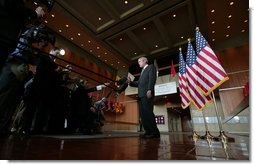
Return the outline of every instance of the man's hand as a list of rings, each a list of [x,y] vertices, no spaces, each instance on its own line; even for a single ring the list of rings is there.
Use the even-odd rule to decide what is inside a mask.
[[[148,90],[146,94],[147,96],[147,98],[151,98],[152,97],[152,93],[151,90]]]
[[[36,14],[37,12],[37,17],[40,18],[44,17],[45,13],[45,12],[41,6],[38,6],[35,10]]]

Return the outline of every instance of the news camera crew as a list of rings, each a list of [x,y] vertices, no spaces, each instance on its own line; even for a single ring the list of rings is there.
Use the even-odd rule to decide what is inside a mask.
[[[22,30],[26,25],[26,22],[28,22],[35,19],[43,17],[45,14],[44,7],[42,6],[38,6],[35,10],[27,6],[28,3],[33,2],[32,0],[0,0],[0,18],[1,22],[0,27],[0,69],[1,69],[9,53],[11,53],[15,48],[16,47],[19,36]]]
[[[102,90],[102,88],[105,88],[108,83],[102,84],[95,87],[89,88],[88,89],[87,82],[86,80],[85,83],[82,79],[77,85],[75,89],[72,93],[71,95],[70,112],[68,120],[69,126],[69,130],[74,133],[76,133],[91,134],[93,129],[97,127],[96,123],[94,123],[95,117],[93,113],[90,109],[92,107],[92,103],[90,97],[89,99],[88,93],[93,92],[100,90]]]
[[[25,78],[27,77],[29,68],[28,63],[31,63],[35,61],[42,63],[47,63],[49,69],[55,66],[50,61],[50,57],[45,55],[41,55],[37,52],[38,57],[32,53],[35,53],[31,47],[33,43],[37,43],[41,46],[38,48],[43,48],[49,43],[54,44],[55,38],[51,34],[49,30],[44,26],[38,25],[36,26],[31,26],[31,28],[27,29],[24,33],[20,38],[20,42],[25,43],[25,46],[20,43],[17,48],[9,57],[7,61],[4,66],[0,72],[0,118],[1,124],[0,132],[7,132],[9,123],[17,105],[21,98],[24,88]],[[37,72],[37,78],[39,72]],[[37,70],[41,67],[39,66]]]

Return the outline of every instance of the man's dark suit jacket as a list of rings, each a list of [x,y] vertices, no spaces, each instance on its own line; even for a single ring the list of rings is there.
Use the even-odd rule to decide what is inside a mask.
[[[130,86],[134,87],[138,87],[138,94],[139,98],[146,97],[146,94],[148,90],[151,90],[152,92],[153,97],[154,95],[154,88],[156,81],[157,76],[156,75],[157,70],[153,64],[151,64],[146,67],[140,76],[139,80],[137,81],[130,82]]]

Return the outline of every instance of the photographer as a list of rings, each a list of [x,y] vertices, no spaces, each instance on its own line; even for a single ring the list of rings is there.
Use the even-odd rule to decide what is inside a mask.
[[[35,10],[31,9],[27,6],[28,3],[34,1],[26,0],[0,0],[0,18],[1,22],[0,27],[0,69],[1,69],[9,53],[11,53],[14,49],[16,47],[18,38],[21,31],[25,26],[26,22],[39,18],[43,17],[45,14],[45,12],[42,6],[38,6]]]

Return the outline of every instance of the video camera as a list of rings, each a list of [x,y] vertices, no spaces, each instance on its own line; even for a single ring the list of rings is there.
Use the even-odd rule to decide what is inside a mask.
[[[31,37],[33,43],[34,42],[38,42],[42,41],[45,42],[45,47],[48,43],[48,42],[52,44],[53,45],[55,44],[55,40],[56,40],[54,35],[52,31],[45,25],[43,24],[39,24],[41,25],[38,25],[32,28],[30,33],[32,33]]]

